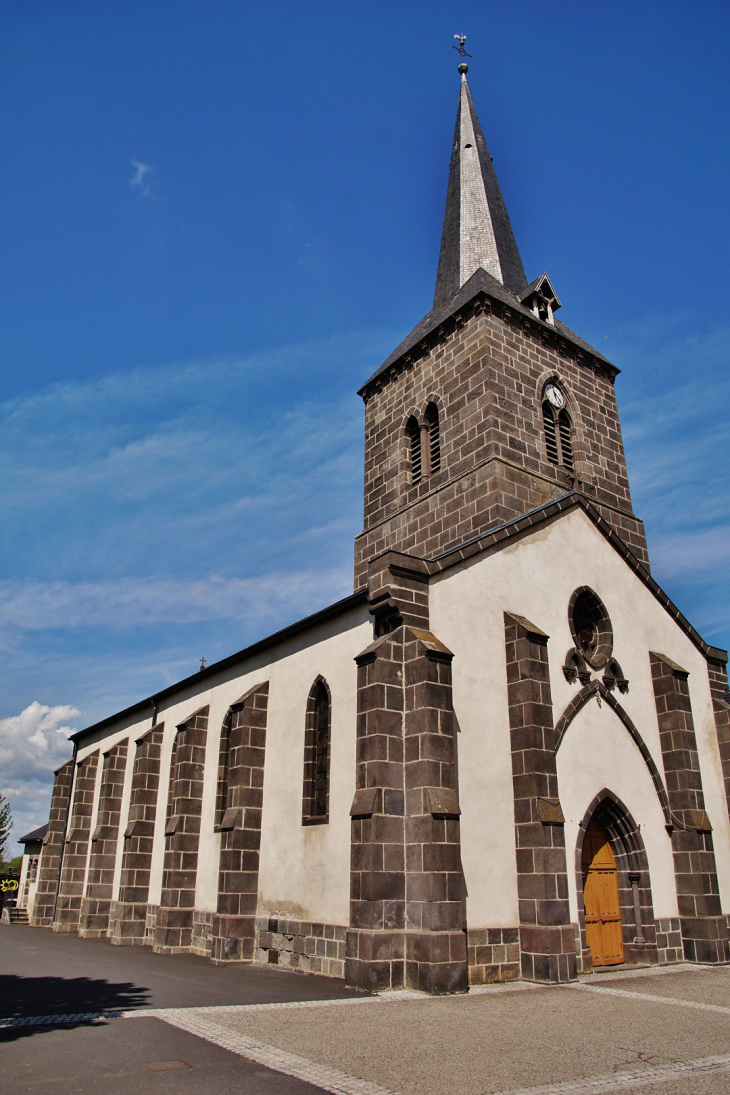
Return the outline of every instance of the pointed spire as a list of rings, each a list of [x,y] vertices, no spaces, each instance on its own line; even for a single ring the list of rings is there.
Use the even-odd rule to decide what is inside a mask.
[[[462,75],[447,193],[446,207],[437,275],[434,307],[447,303],[480,266],[517,295],[526,288],[527,283],[522,263],[501,192],[466,79],[467,66],[463,61],[458,68]]]

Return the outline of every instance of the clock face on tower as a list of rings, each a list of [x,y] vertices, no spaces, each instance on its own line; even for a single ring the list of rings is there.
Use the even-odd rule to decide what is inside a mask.
[[[557,409],[562,409],[565,403],[565,400],[563,394],[557,386],[553,384],[548,384],[545,389],[545,395],[549,402]]]

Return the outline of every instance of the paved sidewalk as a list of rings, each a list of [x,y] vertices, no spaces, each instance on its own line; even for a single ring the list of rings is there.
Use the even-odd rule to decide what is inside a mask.
[[[571,986],[553,988],[523,984],[482,988],[463,996],[432,998],[406,992],[371,998],[346,992],[340,983],[263,969],[214,967],[187,956],[171,959],[28,929],[0,931],[0,969],[24,960],[9,943],[10,933],[38,966],[75,960],[70,977],[58,979],[73,984],[78,969],[116,975],[104,1000],[106,1015],[66,1016],[58,993],[52,1009],[37,1012],[31,1026],[27,1006],[43,1002],[28,996],[0,1037],[15,1042],[3,1048],[3,1092],[20,1092],[148,1092],[160,1090],[201,1095],[228,1095],[228,1091],[299,1095],[327,1091],[340,1095],[595,1095],[639,1090],[670,1095],[726,1095],[730,1088],[730,968],[681,966],[597,975]],[[124,983],[118,975],[131,966],[142,975]],[[176,1067],[154,1072],[147,1067],[168,1063]],[[125,1008],[135,992],[145,997]]]

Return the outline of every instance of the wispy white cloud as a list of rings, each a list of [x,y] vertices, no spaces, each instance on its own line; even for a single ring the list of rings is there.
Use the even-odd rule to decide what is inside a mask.
[[[692,331],[688,316],[648,316],[642,323],[622,332],[616,359],[626,371],[617,383],[634,507],[646,524],[653,574],[708,639],[720,635],[725,643],[730,635],[730,592],[726,578],[730,561],[730,482],[727,453],[730,449],[730,421],[724,409],[730,405],[730,329],[723,327]]]
[[[12,766],[0,755],[0,781],[6,782],[19,830],[30,829],[47,818],[52,769],[70,754],[63,732],[51,733],[53,711],[59,727],[74,722],[56,703],[57,695],[72,697],[88,724],[195,671],[201,654],[211,663],[347,594],[352,588],[352,537],[359,531],[362,464],[362,407],[353,390],[388,351],[393,334],[357,334],[235,359],[193,361],[150,367],[54,386],[0,405],[0,544],[5,564],[0,590],[0,641],[5,677],[2,714],[14,749]],[[46,746],[29,744],[41,712]]]
[[[319,602],[324,605],[346,591],[352,573],[348,565],[336,569],[272,572],[251,578],[227,578],[217,575],[194,581],[185,581],[164,576],[156,576],[92,582],[0,582],[0,617],[4,627],[25,631],[101,627],[110,629],[152,627],[161,624],[185,624],[208,620],[245,620],[249,627],[263,620],[280,620],[289,613],[292,623],[300,614],[300,606]]]
[[[133,158],[129,161],[135,170],[134,174],[130,180],[130,186],[136,189],[141,193],[143,197],[148,198],[153,196],[151,185],[151,175],[153,171],[152,167]]]

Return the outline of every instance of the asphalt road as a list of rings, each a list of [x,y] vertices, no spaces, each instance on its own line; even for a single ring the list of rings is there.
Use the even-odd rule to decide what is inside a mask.
[[[19,925],[0,925],[0,1019],[161,1008],[180,1008],[345,998],[353,996],[338,981],[259,967],[217,966],[192,955],[160,956],[145,948],[112,947],[108,941],[90,940]],[[20,1093],[67,1095],[174,1092],[184,1095],[224,1095],[245,1092],[279,1095],[322,1094],[315,1087],[258,1065],[155,1018],[127,1020],[114,1019],[92,1025],[86,1020],[60,1025],[22,1026],[0,1029],[0,1091],[5,1095]],[[174,1062],[189,1066],[153,1070],[145,1066]]]
[[[567,987],[519,985],[489,987],[460,996],[432,998],[417,994],[355,995],[335,981],[263,968],[216,966],[192,956],[156,956],[147,951],[17,926],[0,926],[0,1012],[13,1025],[0,1029],[0,1091],[5,1095],[171,1092],[194,1095],[306,1095],[329,1091],[347,1095],[615,1095],[639,1089],[647,1095],[727,1095],[730,1090],[730,968],[679,967],[606,973]],[[23,1021],[37,1016],[52,1017],[46,1023]],[[101,1020],[79,1013],[108,1013]]]

